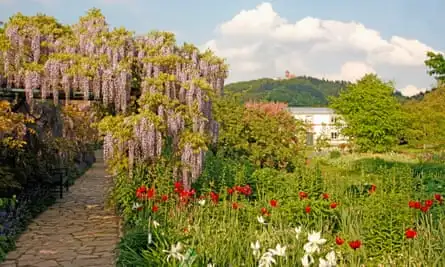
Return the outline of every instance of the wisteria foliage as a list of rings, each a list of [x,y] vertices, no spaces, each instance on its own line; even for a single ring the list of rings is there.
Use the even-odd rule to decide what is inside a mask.
[[[103,15],[96,9],[92,9],[73,26],[65,26],[58,23],[55,19],[42,15],[27,17],[20,14],[11,17],[0,34],[0,84],[2,88],[24,88],[27,101],[31,104],[36,96],[45,99],[51,96],[56,104],[59,103],[59,93],[64,92],[66,103],[74,92],[81,92],[85,99],[94,99],[112,107],[124,115],[118,124],[116,118],[110,119],[111,125],[105,126],[104,151],[106,159],[111,159],[117,155],[127,155],[129,170],[135,164],[142,162],[153,162],[161,155],[165,137],[171,136],[181,165],[178,174],[187,186],[200,175],[203,163],[204,152],[208,140],[216,140],[218,133],[218,125],[212,118],[212,97],[222,93],[225,79],[227,75],[227,67],[222,60],[216,57],[209,51],[202,53],[193,45],[185,44],[180,47],[176,45],[174,35],[166,32],[154,32],[144,36],[135,36],[130,32],[122,28],[110,30]],[[137,102],[139,109],[136,114],[128,115],[131,96],[135,92],[140,96]]]

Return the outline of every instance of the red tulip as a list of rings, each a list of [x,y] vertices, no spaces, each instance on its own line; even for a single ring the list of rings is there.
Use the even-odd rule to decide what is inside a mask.
[[[239,208],[239,204],[237,202],[233,202],[235,203],[232,203],[232,209],[238,209]]]
[[[431,207],[433,204],[434,203],[433,200],[425,200],[425,206]]]
[[[150,188],[149,190],[148,188],[147,195],[148,199],[150,199],[154,198],[155,194],[155,190],[154,188]]]
[[[145,198],[147,189],[146,186],[143,185],[139,187],[136,191],[136,197],[140,199],[141,199]]]
[[[442,195],[438,194],[435,194],[434,197],[441,205],[443,201],[443,199]]]
[[[345,240],[337,236],[336,239],[336,244],[340,246],[345,242]]]
[[[419,209],[423,212],[426,213],[430,208],[430,206],[423,206]]]
[[[370,190],[369,188],[369,193],[372,193],[376,191],[376,185],[372,184]]]
[[[330,197],[328,193],[324,193],[323,195],[323,199],[327,199],[326,200],[330,198],[328,197]]]
[[[308,197],[308,194],[305,192],[299,192],[299,195],[300,199],[303,199]]]
[[[274,199],[270,200],[270,206],[273,207],[277,207],[278,203],[278,201]]]
[[[211,192],[210,191],[210,196],[212,200],[213,203],[216,204],[218,203],[219,199],[219,195],[217,193]]]
[[[334,202],[330,204],[330,208],[335,209],[337,207],[337,203],[335,202]]]
[[[406,238],[411,239],[416,237],[417,236],[417,232],[411,228],[410,228],[406,230],[405,234]]]
[[[157,212],[159,208],[157,205],[153,205],[152,210],[153,212]]]
[[[166,195],[162,195],[161,200],[162,198],[162,201],[166,202],[168,200],[168,196]]]
[[[310,213],[311,209],[310,205],[309,207],[308,205],[305,209],[306,214],[307,213]]]
[[[354,241],[350,241],[349,244],[350,247],[355,250],[361,247],[361,242],[360,240],[356,240]]]
[[[417,200],[414,204],[414,208],[417,209],[421,209],[421,203],[418,201]]]
[[[228,194],[231,195],[233,194],[234,190],[233,188],[228,188],[227,191]]]
[[[175,182],[174,185],[175,189],[173,190],[177,193],[181,193],[183,190],[183,186],[181,182]]]

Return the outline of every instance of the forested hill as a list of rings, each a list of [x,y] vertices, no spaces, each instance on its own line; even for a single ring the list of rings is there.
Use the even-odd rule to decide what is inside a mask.
[[[226,85],[224,91],[228,93],[241,93],[242,99],[244,101],[253,100],[286,102],[290,106],[311,106],[315,107],[320,106],[328,106],[328,96],[337,96],[341,89],[345,88],[349,82],[343,81],[332,81],[305,76],[300,76],[298,77],[289,79],[277,80],[266,78],[248,81],[237,82]],[[396,96],[399,100],[404,100],[404,97],[398,93]]]

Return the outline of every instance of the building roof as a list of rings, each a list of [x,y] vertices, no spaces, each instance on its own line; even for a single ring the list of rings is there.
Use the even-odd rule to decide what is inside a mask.
[[[288,110],[293,114],[310,114],[312,115],[317,114],[333,114],[335,113],[333,109],[329,108],[321,107],[289,107]]]

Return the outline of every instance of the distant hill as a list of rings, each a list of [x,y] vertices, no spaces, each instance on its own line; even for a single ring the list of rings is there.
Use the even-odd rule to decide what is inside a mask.
[[[286,102],[290,106],[326,106],[328,103],[328,96],[337,96],[342,88],[345,88],[348,82],[342,81],[333,81],[323,80],[311,77],[302,76],[289,79],[277,80],[266,78],[248,81],[238,82],[226,85],[224,90],[225,92],[242,93],[242,99],[245,101],[250,100],[273,101]]]
[[[328,96],[337,96],[341,90],[347,86],[350,82],[342,81],[332,81],[305,76],[300,76],[293,78],[280,80],[276,80],[268,78],[264,78],[255,80],[238,82],[226,85],[224,91],[230,93],[241,93],[243,101],[253,100],[262,101],[271,101],[286,102],[290,106],[303,106],[322,107],[328,105]],[[407,98],[396,92],[395,96],[402,102]]]

